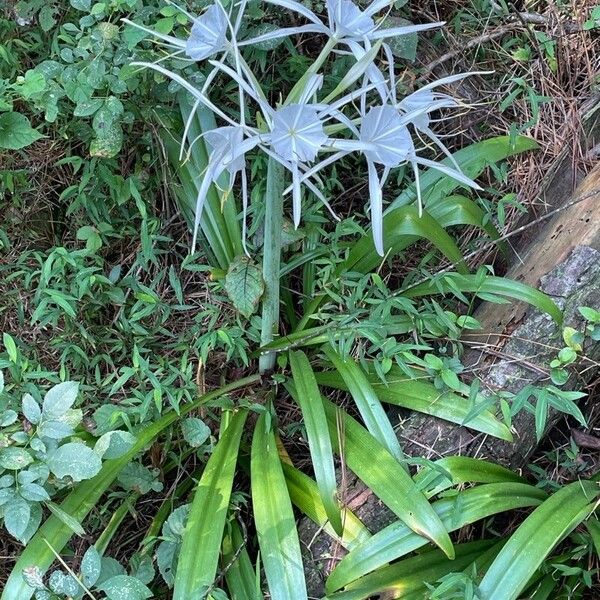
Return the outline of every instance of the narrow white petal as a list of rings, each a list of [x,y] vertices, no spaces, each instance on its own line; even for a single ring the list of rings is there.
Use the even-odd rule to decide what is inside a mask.
[[[293,220],[295,228],[297,229],[300,223],[301,217],[301,198],[300,179],[298,167],[298,163],[294,161],[292,164],[292,176],[293,198]]]
[[[373,239],[376,251],[380,256],[384,256],[383,241],[383,221],[382,194],[380,184],[375,165],[372,161],[368,161],[369,185],[370,211]]]
[[[263,42],[301,34],[304,33],[325,33],[324,28],[313,24],[302,25],[304,26],[283,28],[268,32],[252,38],[241,40],[238,44],[240,47],[254,45]]]
[[[379,39],[383,39],[400,36],[441,27],[445,24],[443,22],[439,23],[423,24],[396,27],[385,29],[379,29],[369,35],[371,40]]]
[[[414,160],[418,163],[429,167],[439,171],[462,183],[467,186],[477,190],[483,190],[477,183],[460,172],[451,168],[447,167],[441,163],[421,158],[422,157],[415,157]]]
[[[138,62],[132,62],[131,65],[152,69],[172,79],[193,95],[198,100],[216,114],[235,127],[239,125],[229,117],[212,103],[207,97],[179,75],[154,63]]]

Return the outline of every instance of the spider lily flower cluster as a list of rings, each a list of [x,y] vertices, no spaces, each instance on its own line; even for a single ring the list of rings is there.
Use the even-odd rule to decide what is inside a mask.
[[[131,23],[158,38],[178,56],[194,62],[205,60],[210,67],[202,87],[198,89],[180,75],[156,63],[133,63],[157,71],[177,82],[195,98],[195,108],[201,105],[210,109],[223,125],[203,134],[210,151],[209,164],[202,177],[197,201],[194,246],[205,198],[210,186],[225,173],[229,174],[230,188],[240,173],[245,228],[248,193],[245,169],[245,154],[257,148],[282,165],[290,174],[291,184],[284,192],[292,195],[293,219],[297,227],[301,218],[302,186],[330,208],[322,191],[322,170],[351,153],[360,153],[367,163],[370,211],[374,244],[378,253],[384,256],[382,189],[392,169],[409,163],[414,171],[419,211],[422,207],[419,179],[419,166],[438,169],[467,186],[478,188],[477,184],[462,174],[444,144],[431,128],[431,113],[460,104],[452,97],[436,89],[466,77],[469,73],[439,79],[398,101],[393,56],[386,39],[441,26],[442,23],[384,28],[385,16],[378,19],[377,15],[390,9],[392,0],[374,0],[364,11],[350,0],[327,0],[327,21],[322,19],[296,0],[264,0],[270,4],[293,11],[308,22],[302,26],[280,28],[254,38],[238,40],[247,0],[227,10],[216,0],[202,15],[195,17],[186,13],[193,23],[187,40],[165,35]],[[305,33],[321,34],[328,37],[322,52],[281,105],[272,107],[244,58],[243,49],[257,43]],[[332,52],[341,52],[354,56],[355,64],[332,93],[319,100],[324,77],[319,72]],[[210,91],[217,77],[231,77],[238,87],[239,119],[235,121],[210,100]],[[425,146],[431,142],[449,158],[452,167],[423,158],[415,141]],[[245,122],[249,104],[255,105],[261,113],[260,123],[252,125]],[[379,67],[377,57],[382,50],[387,63],[386,76]],[[182,156],[186,136],[182,139]]]

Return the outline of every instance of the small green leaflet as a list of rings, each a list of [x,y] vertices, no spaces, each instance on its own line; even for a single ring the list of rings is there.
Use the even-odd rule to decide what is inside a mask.
[[[71,442],[61,446],[50,455],[47,460],[47,464],[50,469],[57,477],[62,478],[67,476],[71,477],[74,481],[80,481],[94,477],[100,470],[102,465],[100,457],[92,450],[84,444],[76,442]]]

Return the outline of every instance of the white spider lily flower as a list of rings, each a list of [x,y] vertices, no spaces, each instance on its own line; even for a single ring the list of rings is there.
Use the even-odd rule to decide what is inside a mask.
[[[253,44],[307,32],[326,34],[339,43],[346,43],[351,40],[362,42],[394,37],[440,27],[444,22],[403,26],[384,29],[380,29],[380,23],[376,23],[373,17],[382,10],[391,6],[391,0],[375,0],[363,11],[350,0],[327,0],[328,22],[324,23],[315,13],[296,0],[266,0],[268,3],[291,10],[305,17],[311,23],[297,27],[289,27],[275,30],[254,38],[239,42],[240,46]]]
[[[362,120],[360,130],[360,141],[363,153],[367,159],[370,207],[374,246],[379,255],[384,256],[383,235],[383,212],[382,189],[391,168],[399,166],[415,155],[412,138],[398,111],[393,106],[387,105],[372,107]],[[375,164],[384,165],[383,173],[380,179]]]
[[[196,61],[204,60],[226,49],[227,43],[227,32],[229,27],[229,23],[227,15],[220,4],[213,4],[201,15],[195,19],[192,28],[191,33],[186,43],[186,54],[192,59]]]
[[[300,163],[313,162],[329,137],[324,133],[324,125],[316,108],[308,104],[291,104],[278,109],[274,113],[270,139],[271,148],[278,156],[290,165],[292,176],[293,206],[293,219],[295,227],[299,226],[301,214]]]
[[[244,132],[241,127],[229,126],[223,126],[206,132],[203,137],[213,153],[221,156],[221,162],[232,178],[241,170],[245,167],[245,158],[244,153],[240,154],[239,150],[244,140]]]
[[[391,105],[373,106],[362,119],[360,130],[360,141],[362,145],[364,154],[368,160],[391,168],[401,165],[414,150],[414,146],[409,132],[399,112]]]
[[[276,153],[285,160],[290,161],[310,162],[314,160],[328,138],[324,131],[324,126],[319,116],[318,110],[309,104],[293,104],[282,107],[275,111],[273,118],[273,125],[271,131],[271,145]]]
[[[209,161],[199,188],[196,203],[192,250],[195,248],[199,226],[204,204],[210,185],[215,184],[224,172],[229,172],[229,182],[228,189],[224,191],[228,194],[233,186],[237,173],[242,172],[243,231],[243,241],[245,250],[246,217],[248,201],[247,187],[245,173],[245,154],[260,143],[260,137],[256,135],[244,140],[245,128],[241,126],[226,126],[216,128],[205,133],[204,137],[209,147]]]
[[[430,128],[431,120],[430,113],[443,108],[452,108],[460,106],[459,102],[450,95],[434,91],[437,87],[459,81],[472,75],[479,74],[486,74],[483,72],[470,72],[443,78],[430,83],[407,96],[396,105],[409,119],[415,130],[426,135],[449,159],[459,172],[460,168],[452,155],[436,134]]]

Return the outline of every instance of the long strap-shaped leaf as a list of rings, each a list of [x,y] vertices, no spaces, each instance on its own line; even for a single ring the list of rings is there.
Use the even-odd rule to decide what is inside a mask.
[[[513,534],[487,571],[479,587],[480,597],[484,600],[515,600],[519,595],[535,572],[556,545],[581,522],[586,519],[594,508],[594,502],[600,492],[598,482],[580,481],[569,484],[554,494],[533,512]]]
[[[441,392],[433,385],[426,382],[408,378],[404,375],[389,373],[384,384],[375,373],[365,375],[381,401],[424,413],[480,431],[501,439],[512,441],[510,430],[489,411],[484,411],[466,422],[464,421],[471,410],[467,399],[450,392]],[[333,371],[316,373],[316,379],[319,384],[338,389],[348,390],[348,386],[341,375]]]
[[[537,289],[517,281],[493,276],[482,277],[478,274],[468,275],[453,273],[449,273],[442,278],[426,282],[409,288],[402,292],[403,296],[411,298],[436,294],[444,294],[457,292],[464,293],[487,294],[503,296],[527,303],[550,315],[559,325],[562,321],[562,312],[554,302],[545,294]]]
[[[245,546],[246,542],[236,521],[232,521],[229,526],[230,532],[224,537],[223,544],[223,556],[222,563],[229,594],[231,600],[263,600],[263,595],[256,595],[255,585],[256,575],[249,556]]]
[[[495,514],[527,506],[537,506],[546,499],[547,494],[538,488],[527,484],[517,483],[499,483],[480,486],[463,491],[456,496],[437,501],[432,506],[448,531],[454,531],[466,525]],[[412,532],[403,522],[395,522],[372,536],[344,557],[332,572],[327,581],[327,592],[333,592],[347,585],[353,581],[425,545],[428,541]]]
[[[258,382],[261,378],[257,375],[245,378],[202,396],[196,401],[181,408],[180,412],[170,411],[158,420],[139,431],[136,436],[136,442],[126,454],[119,458],[106,461],[101,470],[95,477],[79,484],[65,499],[59,507],[80,523],[94,507],[116,478],[121,470],[140,452],[148,446],[164,430],[186,414],[204,404],[222,395]],[[44,572],[54,562],[55,556],[51,548],[60,553],[73,534],[71,529],[55,516],[50,516],[25,547],[13,569],[1,596],[1,600],[28,600],[33,594],[33,588],[27,585],[22,576],[23,568],[37,566]]]
[[[337,534],[341,535],[343,529],[337,495],[337,485],[331,440],[321,396],[312,368],[305,354],[301,351],[294,351],[289,354],[292,373],[295,389],[293,396],[300,406],[304,420],[315,477],[328,518]]]
[[[344,591],[327,596],[327,600],[365,600],[373,597],[394,598],[402,598],[414,595],[421,598],[425,597],[426,583],[432,584],[448,573],[459,571],[468,566],[490,547],[494,545],[495,541],[485,540],[456,545],[456,556],[455,560],[449,560],[440,550],[435,550],[421,554],[415,557],[409,558],[379,570],[356,581]]]
[[[455,241],[435,219],[425,211],[420,216],[418,210],[415,206],[405,206],[387,214],[383,221],[383,233],[386,251],[389,256],[393,256],[413,243],[418,239],[426,239],[445,255],[456,267],[459,272],[469,273],[462,254]],[[339,267],[338,272],[352,270],[364,273],[368,272],[381,263],[381,258],[374,247],[373,236],[369,234],[361,237],[352,247],[347,260]]]
[[[213,583],[216,575],[224,529],[228,510],[240,440],[247,414],[244,410],[234,415],[221,437],[207,463],[195,493],[185,528],[175,576],[173,600],[188,600],[195,597],[200,597]]]
[[[364,428],[354,419],[327,400],[323,399],[331,436],[334,446],[343,458],[348,466],[388,507],[392,511],[414,531],[437,545],[450,557],[454,557],[454,550],[448,532],[428,501],[396,459]],[[338,433],[338,424],[343,437],[340,444]]]
[[[492,462],[465,456],[448,456],[440,459],[423,467],[413,478],[415,482],[427,497],[431,497],[451,487],[466,483],[526,483],[526,480],[507,468]]]
[[[271,598],[275,600],[307,600],[307,594],[299,541],[291,502],[289,497],[273,431],[267,425],[266,414],[262,414],[258,420],[253,437],[251,456],[251,484],[254,518],[265,572]]]
[[[362,418],[368,430],[399,462],[403,463],[405,458],[393,428],[372,386],[364,372],[351,357],[344,358],[337,352],[330,347],[325,347],[325,353],[337,370],[349,392],[352,396]]]
[[[333,529],[325,511],[316,483],[311,478],[287,463],[282,462],[283,470],[291,501],[296,507],[346,549],[351,550],[372,535],[358,517],[347,508],[343,508],[342,520],[344,529],[340,537]]]

